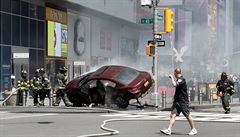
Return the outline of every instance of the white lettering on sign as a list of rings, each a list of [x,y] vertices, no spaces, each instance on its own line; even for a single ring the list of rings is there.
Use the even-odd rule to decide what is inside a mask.
[[[13,58],[29,58],[29,53],[13,53]]]

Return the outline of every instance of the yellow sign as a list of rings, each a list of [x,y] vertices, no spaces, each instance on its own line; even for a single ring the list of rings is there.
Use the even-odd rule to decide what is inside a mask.
[[[67,57],[68,42],[67,33],[67,25],[62,24],[60,23],[49,21],[48,22],[48,28],[47,32],[48,36],[47,56],[54,57]]]
[[[213,100],[217,100],[218,98],[217,94],[216,83],[209,83],[208,86],[209,94],[209,98],[210,100],[211,93],[212,91],[213,99]]]
[[[63,24],[67,24],[67,12],[58,10],[57,9],[53,9],[48,7],[46,7],[46,20],[52,21],[54,22],[58,22]]]

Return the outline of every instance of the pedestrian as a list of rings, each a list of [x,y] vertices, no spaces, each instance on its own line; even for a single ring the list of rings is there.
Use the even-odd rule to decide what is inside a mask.
[[[21,79],[17,81],[17,85],[18,89],[17,94],[17,105],[21,106],[23,105],[27,105],[25,104],[23,104],[23,99],[24,99],[26,104],[27,100],[27,99],[29,88],[30,87],[29,80],[27,78],[27,72],[26,70],[22,70],[21,73]],[[23,98],[23,96],[25,93],[25,97]]]
[[[40,106],[44,106],[44,103],[46,96],[49,98],[50,101],[51,88],[51,84],[50,81],[45,73],[45,69],[44,68],[40,68],[39,72],[40,72],[41,89],[40,94],[40,100],[39,104]]]
[[[186,81],[184,77],[182,75],[181,70],[180,68],[176,68],[174,72],[174,74],[176,78],[176,81],[170,73],[169,78],[171,78],[172,84],[175,88],[175,92],[174,99],[171,109],[170,119],[168,128],[166,129],[161,129],[160,131],[165,134],[167,135],[171,135],[172,128],[175,122],[176,115],[177,116],[179,116],[181,112],[182,112],[184,116],[185,116],[189,123],[191,128],[191,131],[187,134],[192,135],[198,134],[197,133],[197,131],[194,125],[193,119],[192,118],[190,114],[189,107],[189,103],[187,89]]]
[[[226,72],[222,72],[221,77],[221,78],[218,82],[216,86],[217,90],[217,95],[221,98],[223,109],[226,111],[223,113],[227,114],[230,113],[230,107],[229,103],[230,97],[234,92],[234,83],[230,80],[228,78]]]
[[[34,77],[30,80],[30,83],[32,91],[33,102],[34,106],[38,106],[39,104],[38,98],[40,97],[41,86],[41,82],[40,77],[39,69],[36,69]]]
[[[61,99],[62,99],[67,107],[72,106],[72,103],[70,103],[69,99],[68,99],[66,94],[65,92],[65,88],[67,84],[67,69],[64,67],[63,67],[59,69],[59,73],[57,74],[55,83],[56,83],[55,87],[56,91],[56,99],[54,105],[55,106],[59,106],[59,105],[61,101]]]

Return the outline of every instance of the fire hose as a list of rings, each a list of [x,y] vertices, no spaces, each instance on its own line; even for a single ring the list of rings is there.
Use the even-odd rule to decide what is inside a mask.
[[[159,120],[154,118],[121,118],[117,119],[112,119],[104,120],[100,127],[103,130],[108,132],[104,133],[101,133],[91,134],[76,136],[79,137],[90,137],[103,136],[107,136],[116,135],[120,133],[118,130],[112,129],[105,127],[106,124],[111,122],[120,121],[160,121],[160,118]],[[131,114],[136,115],[136,113],[128,113]]]

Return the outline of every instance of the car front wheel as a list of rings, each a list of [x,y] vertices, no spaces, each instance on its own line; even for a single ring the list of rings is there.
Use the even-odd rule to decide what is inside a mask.
[[[120,108],[124,108],[124,109],[128,107],[129,103],[130,102],[122,97],[117,97],[115,101],[116,105]]]

